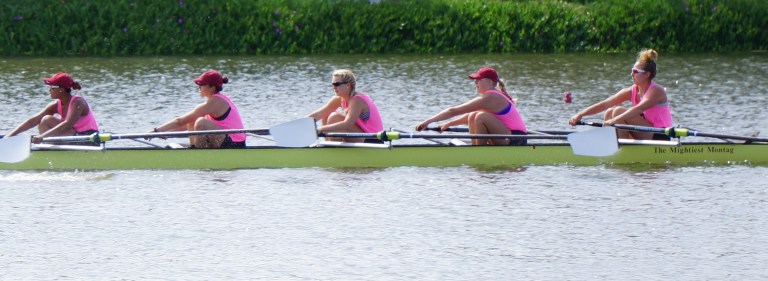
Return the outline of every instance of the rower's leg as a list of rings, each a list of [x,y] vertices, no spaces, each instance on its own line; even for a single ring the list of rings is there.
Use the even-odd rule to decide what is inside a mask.
[[[641,132],[622,130],[617,130],[617,137],[624,139],[652,139],[654,133],[645,132]],[[640,126],[651,126],[651,124],[641,116],[636,116],[631,118],[618,120],[615,124],[631,125]],[[607,110],[604,115],[604,120],[609,120],[626,112],[628,108],[620,106],[617,106]]]
[[[332,112],[328,117],[325,125],[339,123],[339,122],[343,122],[345,120],[345,116],[342,114],[338,112]],[[328,141],[343,141],[343,138],[326,138],[328,137],[324,138]]]
[[[206,135],[190,136],[190,143],[194,145],[197,148],[219,148],[224,141],[226,137],[223,133],[218,135]],[[211,130],[218,130],[222,129],[209,120],[201,117],[197,119],[194,125],[193,129],[194,131]]]
[[[475,129],[475,134],[511,134],[510,130],[499,120],[491,113],[483,112],[476,112],[473,118],[473,122]],[[508,145],[510,140],[508,139],[473,139],[473,144],[478,145]]]
[[[45,115],[41,120],[40,125],[39,123],[38,128],[39,134],[40,134],[44,133],[62,123],[62,120],[54,116],[50,115]],[[70,136],[75,134],[75,130],[71,128],[66,131],[65,131],[60,134],[57,135],[59,136]]]

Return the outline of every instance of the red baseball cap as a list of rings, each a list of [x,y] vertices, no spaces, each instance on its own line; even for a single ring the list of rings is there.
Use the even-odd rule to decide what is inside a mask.
[[[204,72],[201,76],[193,80],[195,84],[200,85],[198,86],[207,85],[212,85],[217,87],[223,85],[223,79],[221,75],[217,72],[213,70],[209,70],[209,71]]]
[[[492,68],[480,68],[477,72],[469,75],[469,78],[475,80],[473,79],[478,79],[487,78],[493,81],[494,82],[498,82],[499,80],[497,72]]]
[[[61,72],[54,74],[52,77],[48,78],[43,78],[43,80],[46,85],[63,87],[64,88],[72,88],[74,81],[71,77],[71,76],[66,73],[62,72]]]

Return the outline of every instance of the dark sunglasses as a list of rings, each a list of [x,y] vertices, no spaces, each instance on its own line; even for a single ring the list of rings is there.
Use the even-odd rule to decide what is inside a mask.
[[[338,87],[345,84],[347,84],[350,82],[333,82],[331,83],[333,87]]]

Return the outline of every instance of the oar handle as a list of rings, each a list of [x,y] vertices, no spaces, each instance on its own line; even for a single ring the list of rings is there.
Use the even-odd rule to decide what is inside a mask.
[[[449,131],[450,132],[469,132],[469,130],[468,128],[458,127],[450,127],[443,130],[442,131],[440,127],[429,127],[424,130],[432,131],[443,132]]]

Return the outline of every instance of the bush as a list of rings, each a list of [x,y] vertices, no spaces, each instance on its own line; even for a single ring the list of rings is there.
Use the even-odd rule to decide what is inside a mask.
[[[369,0],[327,0],[323,1],[277,0],[195,0],[189,1],[123,0],[109,1],[75,0],[41,1],[5,0],[0,11],[0,55],[102,55],[249,54],[409,53],[562,52],[618,52],[635,51],[644,47],[679,52],[765,50],[768,45],[768,32],[764,27],[768,11],[768,2],[760,0],[666,0],[546,1],[392,0],[373,3]]]

